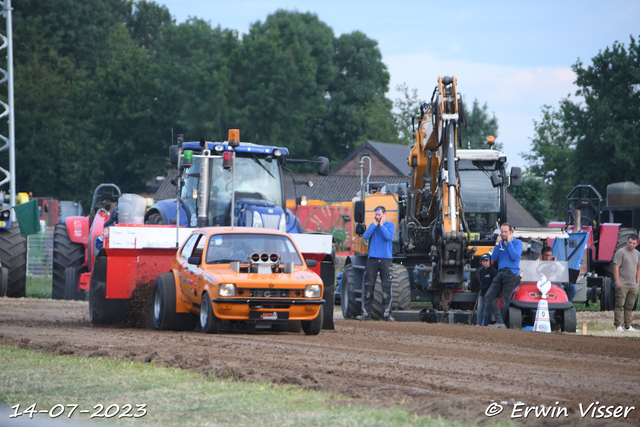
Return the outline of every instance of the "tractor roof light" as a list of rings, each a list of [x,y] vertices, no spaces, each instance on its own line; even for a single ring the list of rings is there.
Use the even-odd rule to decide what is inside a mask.
[[[282,151],[280,149],[276,149],[273,151],[273,155],[276,157],[280,157],[282,155]]]
[[[231,151],[225,151],[223,154],[223,168],[228,170],[232,168],[233,162],[233,152]]]
[[[224,147],[222,146],[223,145],[218,144],[214,145],[213,150],[217,153],[222,153],[220,152],[224,151]]]
[[[234,148],[240,145],[239,129],[229,129],[228,136],[228,140],[229,146],[234,147]]]

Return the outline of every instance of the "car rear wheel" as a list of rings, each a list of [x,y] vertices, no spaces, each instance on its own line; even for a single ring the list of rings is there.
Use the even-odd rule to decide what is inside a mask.
[[[221,320],[217,318],[213,312],[211,299],[208,293],[203,293],[202,300],[200,310],[200,325],[203,332],[207,334],[214,334],[219,332],[221,324]]]

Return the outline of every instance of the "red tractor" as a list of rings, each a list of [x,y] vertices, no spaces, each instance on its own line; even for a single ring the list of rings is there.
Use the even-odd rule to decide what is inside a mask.
[[[100,237],[103,233],[105,222],[109,219],[111,211],[122,193],[115,184],[100,184],[94,191],[90,213],[88,217],[72,216],[66,218],[64,223],[57,224],[54,229],[52,299],[83,300],[89,289],[90,277],[97,249],[96,245],[100,241]]]

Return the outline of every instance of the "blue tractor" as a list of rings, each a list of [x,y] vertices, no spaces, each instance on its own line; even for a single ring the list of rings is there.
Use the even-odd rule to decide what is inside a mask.
[[[203,139],[199,142],[182,142],[182,136],[178,136],[178,145],[170,146],[170,161],[180,169],[176,182],[178,199],[161,200],[150,208],[145,217],[145,224],[177,224],[188,227],[225,226],[242,226],[272,228],[291,233],[302,232],[300,222],[286,209],[283,176],[284,171],[289,171],[284,165],[288,163],[316,163],[319,175],[328,175],[330,161],[325,157],[318,157],[318,161],[313,161],[285,158],[289,153],[287,148],[239,142],[239,131],[230,129],[228,142],[208,142]],[[179,198],[180,202],[179,214],[176,204]]]

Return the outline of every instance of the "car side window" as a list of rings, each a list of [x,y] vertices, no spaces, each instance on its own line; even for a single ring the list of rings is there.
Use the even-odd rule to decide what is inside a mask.
[[[198,241],[198,240],[201,235],[199,234],[193,234],[188,240],[186,244],[184,245],[182,250],[180,254],[180,257],[186,260],[187,259],[192,255],[194,247]],[[200,239],[203,240],[205,239]]]

